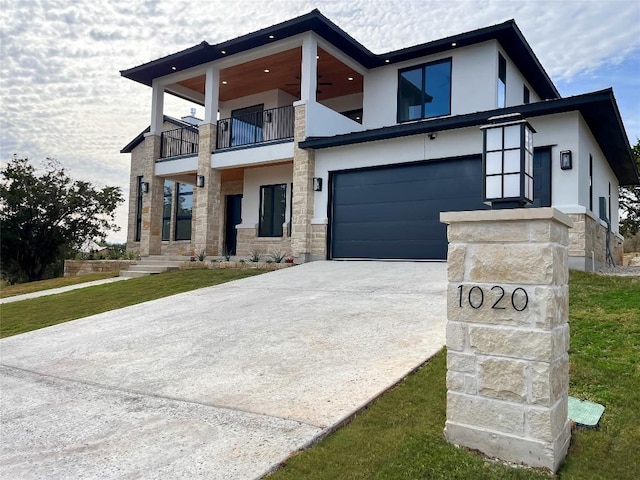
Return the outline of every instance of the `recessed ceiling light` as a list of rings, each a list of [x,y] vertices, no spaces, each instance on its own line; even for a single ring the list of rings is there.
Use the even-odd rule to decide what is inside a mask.
[[[389,59],[385,59],[385,63],[390,63],[390,60]]]
[[[320,58],[319,55],[316,55],[316,59],[319,59]]]
[[[361,118],[362,117],[358,116],[357,115],[356,120],[360,120]]]
[[[270,39],[274,39],[274,35],[269,35],[268,38]]]
[[[266,73],[269,73],[271,71],[268,69],[264,69],[265,74]]]
[[[352,77],[348,77],[348,81],[352,81],[355,79]]]
[[[457,46],[457,43],[456,42],[452,42],[451,46],[453,47]]]
[[[172,66],[171,68],[174,72],[175,70],[176,72],[177,68],[176,66]]]
[[[225,80],[224,81],[223,79],[222,84],[227,85],[228,82]]]
[[[226,51],[224,50],[222,50],[221,53],[221,54],[225,55],[223,54],[226,54]]]

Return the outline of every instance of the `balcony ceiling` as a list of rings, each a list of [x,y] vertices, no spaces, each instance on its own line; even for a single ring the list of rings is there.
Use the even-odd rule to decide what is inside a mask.
[[[300,83],[301,47],[269,56],[221,70],[220,75],[220,87],[219,100],[224,101],[249,95],[276,89],[282,90],[300,99]],[[319,85],[317,97],[319,101],[351,94],[363,92],[363,77],[355,71],[318,47],[318,67],[319,83],[329,83],[333,85]],[[187,88],[203,94],[205,89],[205,76],[201,75],[178,83]],[[347,78],[353,78],[352,82]]]

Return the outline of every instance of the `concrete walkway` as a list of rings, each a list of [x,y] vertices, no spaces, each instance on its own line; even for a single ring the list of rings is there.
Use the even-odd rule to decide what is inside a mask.
[[[19,295],[4,298],[0,299],[0,304],[10,303],[35,298],[62,293],[73,290],[104,284],[111,283],[123,280],[127,280],[129,278],[121,277],[115,277],[106,279],[91,281],[68,286],[45,290]]]
[[[445,344],[446,264],[389,262],[316,262],[216,286],[189,292],[7,338],[0,342],[2,409],[0,475],[4,478],[40,478],[257,479],[371,400],[438,351]]]

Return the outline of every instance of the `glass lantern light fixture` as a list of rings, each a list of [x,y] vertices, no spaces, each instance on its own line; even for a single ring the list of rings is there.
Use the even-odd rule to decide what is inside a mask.
[[[535,131],[527,121],[519,113],[490,117],[487,124],[480,127],[483,132],[483,201],[494,209],[503,208],[521,208],[533,202],[533,135]]]

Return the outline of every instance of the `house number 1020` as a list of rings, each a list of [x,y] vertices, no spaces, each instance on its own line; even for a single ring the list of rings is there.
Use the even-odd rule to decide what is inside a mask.
[[[481,286],[474,286],[469,289],[466,295],[464,285],[458,285],[459,295],[459,307],[462,308],[465,296],[468,303],[473,309],[478,309],[483,306],[485,298],[485,293]],[[520,312],[526,309],[528,305],[528,294],[522,287],[517,287],[511,294],[510,302],[513,309]],[[489,289],[495,294],[496,298],[491,307],[493,309],[504,310],[508,304],[505,298],[505,291],[503,287],[496,285]]]

